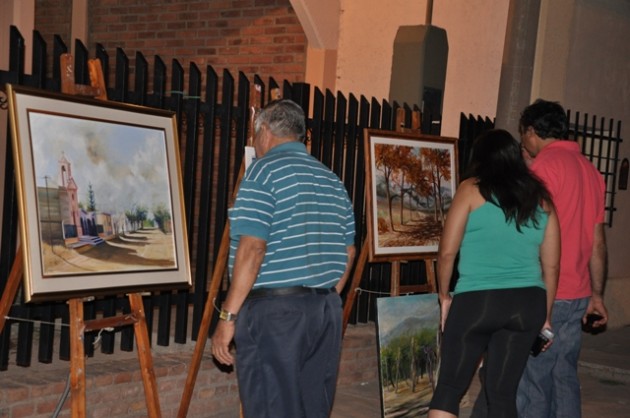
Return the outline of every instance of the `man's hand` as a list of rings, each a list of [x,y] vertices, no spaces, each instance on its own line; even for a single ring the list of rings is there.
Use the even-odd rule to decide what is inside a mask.
[[[233,365],[234,359],[233,355],[230,352],[230,344],[234,336],[235,330],[235,325],[234,321],[229,321],[219,320],[218,324],[212,337],[212,349],[211,347],[212,354],[217,361],[226,365]]]
[[[601,315],[601,319],[593,321],[592,326],[594,328],[598,328],[604,326],[608,321],[608,313],[606,308],[601,297],[593,295],[590,300],[585,314],[582,319],[582,323],[586,325],[588,315],[593,314]]]

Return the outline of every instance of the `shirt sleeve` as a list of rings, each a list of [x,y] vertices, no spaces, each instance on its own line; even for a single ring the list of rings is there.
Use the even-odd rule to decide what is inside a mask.
[[[262,184],[257,182],[245,180],[240,185],[234,207],[229,211],[230,229],[230,236],[233,238],[245,235],[259,238],[267,241],[268,239],[275,209],[275,200],[270,190]]]
[[[348,202],[346,210],[346,236],[345,238],[346,242],[346,246],[355,245],[355,220],[354,211],[351,203],[348,198]]]

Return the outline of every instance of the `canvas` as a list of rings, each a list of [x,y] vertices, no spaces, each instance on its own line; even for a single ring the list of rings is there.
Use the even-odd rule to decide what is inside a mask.
[[[38,90],[9,86],[9,95],[17,185],[24,268],[26,299],[63,299],[73,296],[92,296],[96,294],[191,285],[184,215],[175,116],[171,112],[44,92]]]
[[[426,416],[436,383],[439,364],[439,309],[437,293],[377,298],[377,318],[381,398],[382,402],[382,417],[408,418]]]
[[[365,141],[368,230],[370,242],[370,261],[381,261],[424,258],[436,254],[446,215],[452,201],[457,183],[457,154],[456,139],[436,136],[399,133],[367,129],[365,133]]]

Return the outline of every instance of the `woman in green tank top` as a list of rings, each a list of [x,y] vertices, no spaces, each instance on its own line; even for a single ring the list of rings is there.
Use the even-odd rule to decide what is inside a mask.
[[[448,213],[439,248],[437,268],[442,331],[441,362],[438,383],[429,411],[429,418],[456,417],[459,411],[459,404],[469,385],[483,353],[487,353],[484,364],[485,370],[484,389],[487,397],[489,417],[516,417],[516,391],[533,342],[542,328],[550,326],[550,315],[558,280],[560,245],[558,220],[549,194],[542,182],[531,173],[522,157],[519,143],[506,130],[490,130],[474,141],[468,173],[460,184]],[[452,279],[457,254],[461,256],[458,267],[459,278],[451,296]]]

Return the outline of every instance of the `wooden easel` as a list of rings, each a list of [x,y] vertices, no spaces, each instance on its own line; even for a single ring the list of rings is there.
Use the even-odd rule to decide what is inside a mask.
[[[436,279],[435,258],[431,257],[423,257],[425,265],[427,280],[426,284],[421,284],[400,286],[400,274],[401,260],[395,260],[391,261],[391,281],[390,292],[391,296],[397,296],[408,293],[434,293],[436,290]],[[368,262],[371,243],[369,235],[363,243],[351,282],[351,286],[345,302],[343,316],[343,329],[344,335],[347,326],[356,294],[356,290],[360,283],[365,268]],[[417,110],[412,112],[412,128],[403,128],[404,108],[398,108],[396,115],[396,131],[404,133],[419,133],[421,125],[421,114]]]
[[[84,298],[73,298],[68,300],[71,356],[70,378],[71,398],[71,413],[73,418],[84,418],[86,414],[86,400],[85,391],[86,387],[85,366],[84,333],[133,324],[144,387],[147,409],[147,415],[152,418],[161,418],[158,394],[144,309],[140,292],[128,294],[131,310],[130,314],[84,321]],[[107,93],[101,66],[99,59],[90,59],[88,63],[91,85],[75,85],[72,56],[64,53],[60,58],[62,71],[62,93],[94,97],[101,100],[107,100]],[[23,249],[18,246],[6,287],[0,300],[0,333],[3,329],[5,324],[5,318],[16,295],[23,273]]]
[[[207,297],[198,333],[195,347],[191,364],[189,368],[183,394],[180,403],[177,418],[185,418],[187,415],[200,366],[207,340],[210,326],[214,311],[215,301],[226,270],[229,251],[229,225],[227,222],[223,231],[218,253],[214,265]],[[261,87],[256,84],[250,94],[249,134],[246,146],[253,146],[254,120],[257,110],[256,104],[260,103],[261,93]],[[245,160],[243,160],[240,168],[238,177],[234,187],[233,199],[235,198],[237,190],[245,171]],[[275,99],[279,98],[279,92],[275,89],[269,93]]]

